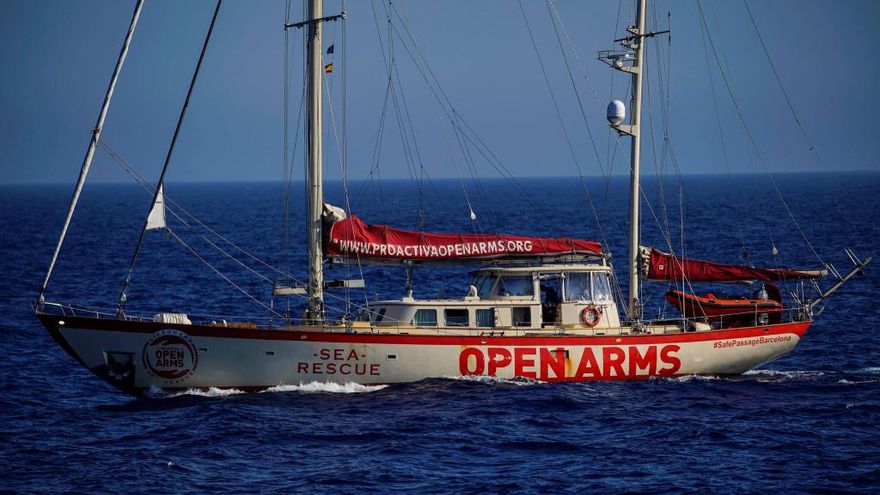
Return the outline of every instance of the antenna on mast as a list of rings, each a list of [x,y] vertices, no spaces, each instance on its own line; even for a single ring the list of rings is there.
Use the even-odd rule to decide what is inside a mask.
[[[599,51],[598,58],[616,70],[631,74],[633,82],[632,87],[631,115],[629,124],[623,124],[625,117],[625,108],[622,102],[618,100],[612,101],[608,109],[608,117],[612,127],[620,133],[631,136],[630,214],[629,221],[630,228],[627,266],[629,285],[629,296],[626,316],[629,321],[637,324],[641,319],[641,306],[639,298],[640,268],[639,234],[640,188],[640,130],[644,53],[642,40],[645,36],[646,0],[636,0],[636,24],[626,29],[631,35],[617,40],[625,49],[621,51]]]

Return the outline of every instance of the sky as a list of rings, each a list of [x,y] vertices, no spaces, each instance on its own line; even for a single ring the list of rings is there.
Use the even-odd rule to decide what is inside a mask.
[[[742,1],[701,2],[715,46],[747,126],[757,144],[758,156],[746,136],[710,49],[704,44],[696,0],[651,2],[650,30],[672,29],[671,40],[660,36],[649,41],[647,62],[651,104],[646,107],[646,119],[654,121],[654,148],[645,135],[643,169],[651,173],[664,164],[661,139],[668,135],[682,173],[762,172],[759,155],[771,172],[879,170],[880,57],[873,53],[880,45],[880,1],[774,0],[748,3],[804,131],[797,126],[758,39]],[[392,21],[398,32],[413,31],[419,49],[451,103],[514,177],[628,174],[628,142],[617,152],[603,112],[611,98],[627,99],[627,78],[595,59],[597,50],[613,49],[632,13],[633,2],[553,0],[575,50],[563,41],[581,103],[576,98],[545,1],[526,0],[522,3],[561,115],[557,114],[517,1],[445,1],[397,0]],[[135,3],[130,0],[6,0],[0,3],[0,183],[74,183]],[[279,181],[283,168],[284,1],[225,1],[168,173],[167,181]],[[147,0],[104,129],[103,139],[148,178],[157,178],[214,8],[213,1]],[[341,178],[335,135],[341,135],[342,77],[347,74],[348,178],[363,179],[372,171],[388,76],[381,46],[389,50],[385,2],[348,1],[347,44],[342,48],[341,23],[327,24],[324,45],[335,44],[335,71],[327,77],[332,89],[325,116],[326,179]],[[398,75],[393,86],[410,119],[421,173],[432,178],[470,177],[447,119],[438,113],[428,85],[408,54],[416,45],[391,36]],[[378,168],[382,178],[407,178],[416,160],[407,157],[394,104],[388,104]],[[292,32],[291,132],[295,128],[301,90],[302,36]],[[115,182],[130,180],[104,151],[98,151],[90,180]],[[486,178],[500,175],[496,167],[477,156],[473,162],[476,174]],[[302,19],[302,3],[294,1],[290,21]],[[339,12],[340,1],[327,0],[324,14]],[[302,153],[297,151],[295,175],[301,176]],[[660,109],[668,104],[668,128]]]

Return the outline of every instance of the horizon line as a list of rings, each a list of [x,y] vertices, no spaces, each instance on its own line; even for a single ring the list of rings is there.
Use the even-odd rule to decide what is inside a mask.
[[[582,177],[586,179],[629,178],[629,174],[613,174],[607,177],[600,175],[586,175],[582,176],[574,175],[546,176],[492,176],[479,178],[479,180],[544,180],[577,179]],[[252,183],[280,183],[283,179],[244,179],[192,180],[166,180],[165,183],[176,184],[229,184]],[[771,175],[817,175],[860,174],[880,174],[880,170],[870,169],[854,169],[850,170],[828,171],[786,171],[776,172]],[[685,177],[716,176],[745,176],[768,175],[762,172],[716,172],[686,172],[679,175]],[[75,181],[20,181],[0,182],[0,187],[15,186],[60,185],[75,184]],[[108,185],[117,184],[136,184],[132,181],[114,180],[104,180],[96,179],[91,183]],[[427,180],[442,181],[457,181],[466,180],[471,183],[474,178],[446,177],[432,177]],[[393,182],[409,182],[413,179],[406,177],[382,178],[382,181]],[[324,179],[324,183],[334,183],[343,182],[341,178]],[[366,182],[371,179],[349,179],[349,182]],[[656,178],[657,174],[643,174],[642,178]],[[304,179],[298,178],[290,181],[296,183],[305,183]]]

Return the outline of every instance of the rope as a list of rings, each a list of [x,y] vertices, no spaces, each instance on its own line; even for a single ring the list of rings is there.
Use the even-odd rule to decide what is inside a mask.
[[[743,4],[766,57],[776,80],[786,102],[788,108],[797,126],[801,132],[809,147],[810,154],[817,166],[820,166],[819,161],[815,155],[815,147],[808,134],[802,124],[800,119],[784,86],[775,64],[770,55],[763,37],[758,27],[747,0],[743,0]]]
[[[706,32],[707,37],[715,59],[732,102],[739,120],[751,144],[760,163],[791,220],[813,254],[821,264],[825,264],[821,257],[811,243],[785,200],[777,183],[760,152],[756,141],[750,129],[747,124],[739,104],[733,92],[732,87],[726,72],[722,69],[720,59],[709,31],[706,22],[702,7],[702,0],[697,0],[697,5],[702,27]]]
[[[304,281],[298,279],[255,256],[211,228],[168,196],[165,196],[166,206],[166,211],[187,227],[193,227],[181,215],[185,215],[193,223],[205,229],[220,240],[239,251],[244,255],[278,275],[295,284],[304,285]],[[100,143],[119,166],[125,171],[148,193],[152,190],[151,184],[133,167],[129,164],[104,141]],[[202,236],[200,236],[214,246],[218,251],[244,267],[264,280],[273,283],[270,279],[243,264],[234,256]],[[325,297],[341,300],[347,300],[335,294],[327,293]],[[367,301],[362,305],[355,306],[356,310],[368,309]],[[308,300],[307,296],[299,294],[292,294],[304,300]],[[327,306],[328,309],[342,312],[339,307]]]
[[[164,181],[182,125],[184,121],[190,100],[215,26],[223,0],[218,0],[191,80],[188,89],[178,120],[156,187],[149,209],[139,236],[138,242],[133,253],[128,272],[119,295],[118,314],[123,314],[125,304],[126,294],[143,241],[149,219],[149,214],[162,188]]]
[[[526,200],[534,207],[536,204],[526,188],[519,182],[464,118],[457,111],[427,61],[414,35],[398,10],[395,4],[390,4],[391,10],[396,14],[404,28],[403,35],[397,28],[395,24],[390,24],[390,29],[396,34],[402,45],[426,83],[429,89],[441,103],[441,108],[451,122],[455,130],[461,133],[462,140],[474,147],[479,154],[504,178],[509,181]],[[411,50],[403,36],[405,33],[415,49],[415,53]]]
[[[572,88],[578,103],[578,107],[586,128],[589,139],[595,154],[596,159],[603,176],[606,176],[605,168],[600,157],[598,148],[584,110],[582,101],[564,49],[560,35],[560,29],[557,23],[559,16],[551,0],[546,0],[546,4],[554,30],[560,51],[562,55]],[[586,80],[587,80],[591,89],[593,87],[591,80],[587,74],[578,55],[569,38],[569,42],[575,57],[582,69]],[[598,104],[598,98],[594,91],[594,97],[598,105],[599,110],[601,113],[601,104]],[[560,25],[562,20],[559,20]],[[567,32],[565,35],[568,38]]]
[[[209,262],[200,255],[188,244],[182,239],[172,230],[166,226],[166,229],[172,237],[178,241],[198,259],[206,265],[219,276],[231,285],[237,289],[250,299],[271,313],[272,313],[281,318],[285,317],[277,312],[269,306],[264,303],[233,282],[232,280],[217,269]]]
[[[607,246],[606,238],[589,190],[586,185],[582,170],[562,116],[558,103],[548,76],[539,50],[521,0],[518,3],[534,50],[553,105],[561,127],[574,164],[578,173],[581,185],[603,240]]]

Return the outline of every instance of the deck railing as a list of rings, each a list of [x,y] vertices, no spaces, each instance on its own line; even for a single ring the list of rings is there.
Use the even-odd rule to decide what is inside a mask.
[[[643,325],[681,325],[684,331],[694,331],[697,323],[708,323],[715,329],[733,328],[746,325],[751,326],[770,325],[770,315],[767,311],[754,310],[715,317],[686,317],[660,318],[642,321]],[[126,313],[121,316],[109,309],[51,302],[44,302],[39,304],[32,304],[32,309],[37,312],[73,317],[83,317],[132,321],[153,322],[156,313]],[[363,330],[402,334],[410,333],[417,328],[420,334],[430,328],[436,335],[453,334],[461,334],[461,330],[468,329],[473,336],[497,336],[517,334],[521,332],[533,332],[537,329],[518,327],[511,328],[497,327],[474,328],[462,327],[415,327],[397,322],[393,324],[371,324]],[[283,330],[307,322],[303,320],[274,318],[270,317],[188,314],[187,316],[202,320],[198,324],[235,326],[236,324],[251,323],[262,329],[273,330]],[[801,307],[794,307],[772,312],[780,315],[781,322],[806,321],[805,313]],[[351,325],[353,319],[344,319],[334,322],[327,322],[331,326],[342,326],[347,333],[362,330]],[[604,334],[623,333],[624,327],[619,328],[594,329],[595,334]],[[565,327],[558,327],[556,333],[565,333]]]

